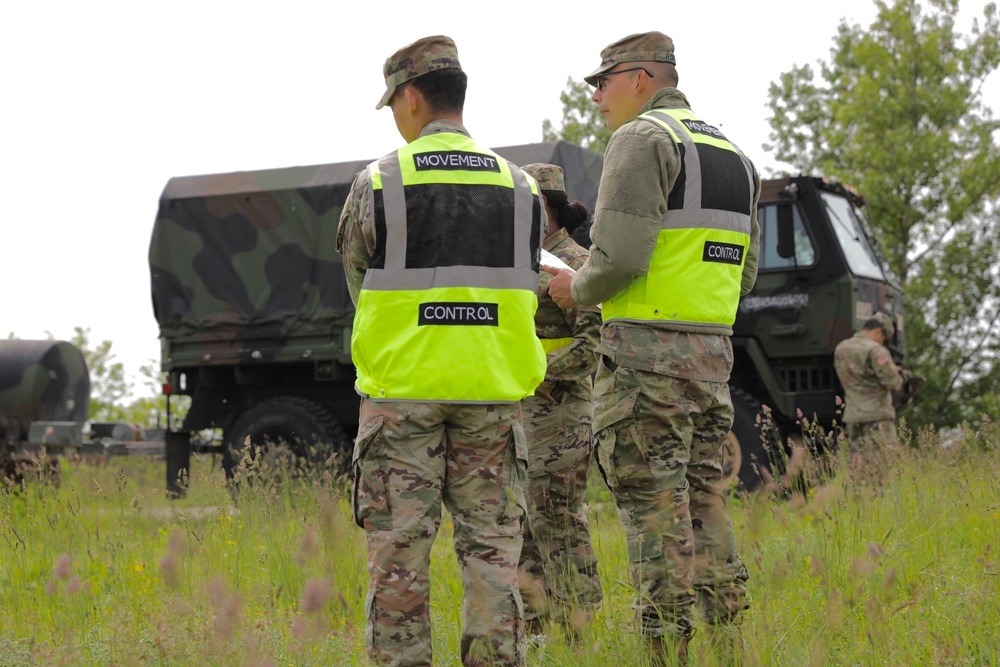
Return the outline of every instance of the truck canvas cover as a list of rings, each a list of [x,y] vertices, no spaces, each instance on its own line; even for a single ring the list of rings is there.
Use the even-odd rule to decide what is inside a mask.
[[[149,250],[153,310],[163,338],[169,341],[227,341],[234,349],[252,341],[326,336],[334,329],[352,324],[353,310],[335,243],[340,214],[355,175],[369,163],[365,160],[322,165],[171,178],[162,192]],[[594,206],[603,156],[563,141],[499,148],[496,152],[515,163],[550,162],[564,166],[569,196]]]

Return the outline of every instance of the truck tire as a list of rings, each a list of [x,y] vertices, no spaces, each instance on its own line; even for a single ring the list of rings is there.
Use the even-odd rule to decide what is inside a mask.
[[[222,463],[227,479],[233,479],[246,452],[254,459],[259,453],[264,462],[287,461],[292,476],[309,476],[323,470],[332,453],[346,453],[349,441],[343,428],[325,408],[311,401],[296,397],[278,397],[262,401],[247,409],[234,423],[224,436]]]
[[[761,431],[757,423],[757,417],[763,413],[760,403],[744,390],[730,386],[731,398],[735,413],[733,425],[724,443],[724,478],[727,484],[737,481],[737,490],[749,492],[755,491],[762,483],[760,468],[764,466],[770,468],[768,454],[761,437]]]

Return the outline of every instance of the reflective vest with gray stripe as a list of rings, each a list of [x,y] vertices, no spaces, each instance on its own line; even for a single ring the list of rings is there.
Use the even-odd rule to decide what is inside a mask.
[[[664,321],[685,324],[731,327],[735,320],[740,294],[743,267],[750,240],[755,171],[749,160],[714,127],[698,119],[688,109],[654,109],[637,117],[654,123],[668,132],[676,143],[681,156],[681,169],[676,182],[668,197],[667,208],[652,256],[648,272],[602,305],[603,320]]]
[[[536,183],[491,151],[461,133],[441,132],[422,137],[367,167],[374,191],[375,250],[360,291],[352,335],[352,357],[357,370],[356,390],[374,399],[455,402],[514,402],[532,394],[545,374],[545,354],[535,334],[536,289],[539,277],[541,207]]]

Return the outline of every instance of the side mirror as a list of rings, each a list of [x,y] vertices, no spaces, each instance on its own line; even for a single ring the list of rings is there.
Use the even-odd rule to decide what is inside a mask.
[[[780,258],[791,259],[795,257],[796,251],[794,233],[794,221],[792,204],[779,204],[777,207],[777,252]]]

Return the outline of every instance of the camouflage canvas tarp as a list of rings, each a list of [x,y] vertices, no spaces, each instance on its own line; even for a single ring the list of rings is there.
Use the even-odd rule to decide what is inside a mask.
[[[322,165],[171,178],[161,196],[149,252],[153,309],[163,337],[170,339],[208,337],[256,339],[327,335],[333,327],[350,325],[354,312],[335,245],[340,213],[354,177],[369,161],[355,161]],[[564,141],[503,147],[495,150],[516,164],[551,161],[564,167],[569,196],[594,207],[603,156]]]
[[[163,336],[169,338],[239,330],[245,337],[261,337],[321,334],[353,314],[335,241],[340,212],[355,174],[367,163],[353,162],[337,164],[174,178],[165,186],[153,231],[149,254],[153,308]]]
[[[9,339],[0,341],[0,439],[23,440],[27,438],[30,424],[35,421],[83,422],[89,412],[91,383],[86,361],[79,349],[66,341]]]

